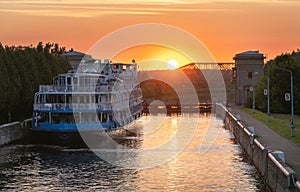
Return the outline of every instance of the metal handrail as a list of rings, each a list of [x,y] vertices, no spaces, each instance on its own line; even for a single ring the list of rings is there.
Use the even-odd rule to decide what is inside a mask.
[[[67,103],[69,104],[61,103],[43,103],[39,104],[34,104],[34,110],[111,110],[112,108],[111,103],[102,103],[98,104],[92,103],[87,104],[79,103]]]

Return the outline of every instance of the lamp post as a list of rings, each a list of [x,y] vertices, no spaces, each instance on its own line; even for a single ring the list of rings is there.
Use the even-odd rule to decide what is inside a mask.
[[[290,78],[291,94],[291,136],[293,137],[295,136],[294,129],[295,128],[294,123],[294,103],[293,88],[293,76],[292,71],[284,68],[278,67],[274,67],[277,69],[285,71],[290,73],[291,77]]]
[[[253,95],[252,104],[252,113],[255,113],[255,84],[254,80],[255,82],[255,77],[258,73],[259,72],[254,72],[254,74],[252,80]]]
[[[269,73],[267,76],[267,121],[270,122],[270,84],[269,86],[270,82]]]

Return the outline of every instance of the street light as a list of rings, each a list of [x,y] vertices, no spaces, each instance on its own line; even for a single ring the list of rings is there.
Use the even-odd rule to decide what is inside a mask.
[[[252,113],[255,113],[255,84],[254,80],[256,75],[258,75],[258,72],[254,72],[254,75],[252,79],[252,84],[253,92],[252,107]]]
[[[270,84],[269,86],[270,82],[269,74],[268,72],[267,79],[267,121],[270,122]]]
[[[285,71],[290,73],[291,77],[290,79],[291,93],[291,136],[293,137],[295,136],[294,129],[295,128],[294,123],[294,103],[293,88],[293,76],[292,71],[284,68],[278,67],[274,67],[277,69]]]

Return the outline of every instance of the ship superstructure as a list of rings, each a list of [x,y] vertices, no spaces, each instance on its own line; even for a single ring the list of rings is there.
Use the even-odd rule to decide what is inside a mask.
[[[67,132],[109,130],[119,129],[128,127],[141,117],[142,113],[142,95],[140,87],[137,81],[137,66],[135,62],[130,64],[118,63],[113,63],[107,60],[103,61],[91,59],[93,60],[82,61],[79,66],[77,71],[70,71],[64,74],[60,74],[53,79],[53,85],[40,85],[39,90],[34,96],[33,125],[32,131]]]

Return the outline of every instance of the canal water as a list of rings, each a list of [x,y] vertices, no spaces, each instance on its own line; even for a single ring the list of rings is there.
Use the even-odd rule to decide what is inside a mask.
[[[223,191],[263,191],[263,184],[254,167],[248,162],[239,145],[235,143],[232,134],[222,127],[222,121],[217,119],[213,115],[203,114],[188,118],[197,126],[190,141],[186,142],[187,136],[183,134],[182,136],[174,134],[178,131],[180,122],[184,119],[184,115],[160,116],[144,116],[142,120],[145,126],[140,137],[122,137],[120,143],[126,146],[128,150],[136,155],[128,157],[127,162],[134,162],[135,167],[121,166],[108,162],[88,148],[72,148],[50,145],[19,143],[4,146],[0,148],[0,191],[7,191]],[[121,158],[125,157],[120,150],[104,149],[100,153],[112,154]],[[165,162],[158,161],[164,154],[168,154],[172,150],[172,157]],[[192,131],[191,124],[180,125],[185,132]],[[175,149],[166,148],[162,151],[162,147],[167,140]],[[153,164],[147,167],[145,162],[148,158]],[[208,126],[213,122],[214,128],[212,132]],[[145,151],[153,151],[151,158]],[[188,144],[183,148],[177,146],[183,143]]]

